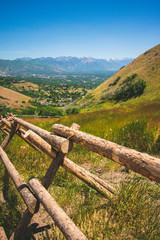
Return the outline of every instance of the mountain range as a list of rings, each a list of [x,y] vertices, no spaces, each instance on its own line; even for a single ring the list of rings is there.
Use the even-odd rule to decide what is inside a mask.
[[[50,75],[54,74],[71,73],[87,73],[106,72],[112,70],[116,71],[120,69],[122,67],[129,64],[133,59],[134,58],[115,59],[117,58],[107,59],[98,59],[90,57],[84,57],[80,58],[74,57],[59,57],[55,58],[49,57],[35,58],[35,59],[24,57],[26,58],[21,58],[13,60],[8,60],[0,59],[0,74],[12,74],[16,75],[27,74],[41,74]]]

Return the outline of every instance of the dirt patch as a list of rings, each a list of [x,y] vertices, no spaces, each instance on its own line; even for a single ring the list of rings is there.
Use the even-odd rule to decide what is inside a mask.
[[[122,181],[126,181],[130,176],[130,173],[126,173],[124,168],[124,171],[123,172],[123,169],[119,171],[110,171],[105,173],[101,175],[101,179],[110,184],[113,186],[117,186],[118,187]]]
[[[51,229],[53,222],[52,218],[50,216],[46,211],[42,205],[41,205],[38,213],[36,213],[33,217],[30,225],[28,231],[30,231],[32,232],[34,237],[33,239],[45,239],[43,238],[46,237],[47,232],[50,235],[52,233],[53,229]]]

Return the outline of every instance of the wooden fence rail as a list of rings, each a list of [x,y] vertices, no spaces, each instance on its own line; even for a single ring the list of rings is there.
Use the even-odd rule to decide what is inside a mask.
[[[0,240],[7,240],[7,236],[6,235],[3,227],[0,227]]]
[[[15,185],[17,189],[20,193],[22,198],[27,206],[30,212],[33,213],[35,212],[36,203],[37,201],[31,192],[29,188],[24,180],[15,168],[8,158],[6,154],[0,146],[0,156],[7,170]]]
[[[37,179],[33,178],[32,177],[29,181],[29,184],[42,204],[55,222],[56,224],[62,232],[67,239],[79,240],[83,240],[87,239],[84,235],[75,225],[67,215],[59,206],[56,202],[47,191],[40,183]]]
[[[76,226],[50,195],[47,190],[54,178],[60,166],[74,175],[96,190],[106,198],[111,198],[115,192],[114,188],[96,176],[87,171],[70,160],[64,155],[73,149],[73,142],[81,145],[92,151],[110,159],[148,178],[157,182],[160,182],[160,159],[133,150],[83,132],[79,131],[79,125],[74,124],[69,128],[59,124],[54,124],[52,128],[53,131],[56,135],[27,122],[12,115],[9,119],[2,119],[0,123],[0,129],[7,135],[0,148],[0,156],[8,172],[26,204],[27,208],[21,218],[13,234],[11,235],[10,240],[17,239],[23,239],[25,233],[36,210],[38,211],[37,207],[39,202],[43,205],[67,239],[75,240],[82,239],[87,239],[81,231]],[[37,150],[44,152],[47,155],[52,158],[52,162],[49,167],[41,182],[34,178],[29,179],[29,186],[24,181],[11,162],[4,151],[4,150],[15,133],[19,136],[31,146]],[[32,189],[35,195],[34,196],[30,188]]]
[[[52,128],[53,132],[64,137],[68,138],[74,142],[83,146],[90,150],[110,159],[134,171],[135,172],[139,173],[144,176],[159,183],[160,183],[160,159],[154,157],[147,154],[141,153],[132,149],[127,148],[114,143],[86,133],[70,128],[64,126],[59,124],[55,124]]]
[[[66,139],[67,138],[60,137],[49,132],[34,125],[16,117],[14,117],[13,120],[22,126],[27,129],[31,129],[32,130],[44,139],[50,144],[54,147],[60,151],[65,154],[72,150],[73,144],[71,141]]]

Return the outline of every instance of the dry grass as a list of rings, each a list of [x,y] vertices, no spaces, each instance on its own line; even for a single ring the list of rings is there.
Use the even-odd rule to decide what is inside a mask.
[[[30,102],[29,104],[28,101],[33,98],[24,95],[20,93],[14,91],[10,89],[2,87],[1,85],[0,88],[0,96],[1,96],[6,99],[1,99],[0,97],[0,103],[6,104],[11,107],[14,108],[20,108],[21,105],[25,106],[23,107],[31,106]],[[22,103],[22,101],[25,101],[25,103]]]

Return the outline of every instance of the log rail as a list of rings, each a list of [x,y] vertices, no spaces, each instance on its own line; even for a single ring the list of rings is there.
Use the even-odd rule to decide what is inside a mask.
[[[79,144],[90,150],[110,159],[134,171],[135,172],[139,173],[144,176],[159,183],[160,183],[160,159],[134,150],[126,147],[121,146],[117,144],[86,133],[66,127],[60,124],[55,124],[52,128],[53,132],[61,136],[68,138],[77,144]]]
[[[66,214],[58,205],[53,198],[47,191],[57,172],[60,166],[64,168],[65,170],[70,172],[100,193],[104,198],[111,198],[115,192],[114,188],[96,176],[87,171],[70,160],[64,155],[73,149],[73,142],[114,161],[150,179],[160,183],[160,159],[151,156],[119,145],[92,135],[79,131],[80,126],[74,123],[70,128],[59,124],[54,124],[52,128],[54,134],[14,116],[10,116],[8,119],[4,118],[0,121],[0,128],[6,135],[6,137],[2,143],[0,149],[0,156],[8,172],[25,203],[27,207],[10,239],[10,240],[17,239],[22,239],[35,212],[39,211],[39,202],[42,204],[51,216],[55,223],[59,228],[67,239],[75,240],[82,239],[80,240],[87,239]],[[45,175],[40,183],[37,179],[31,178],[26,184],[9,159],[4,150],[14,135],[15,133],[19,136],[31,146],[35,149],[43,152],[50,157],[52,161]],[[1,228],[0,234],[4,234],[4,229]]]

